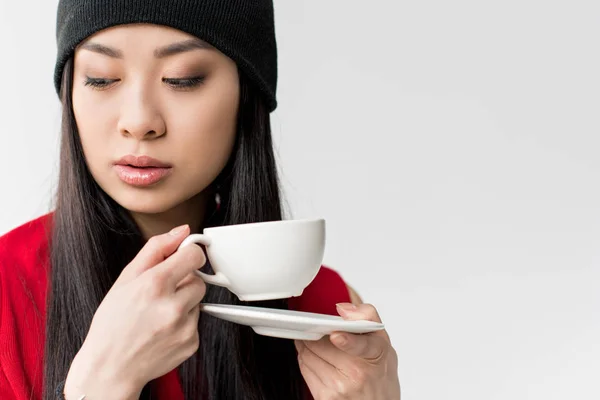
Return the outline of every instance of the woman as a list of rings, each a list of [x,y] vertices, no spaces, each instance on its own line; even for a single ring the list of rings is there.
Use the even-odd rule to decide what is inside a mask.
[[[185,399],[400,399],[396,354],[385,331],[364,335],[336,333],[317,342],[291,341],[256,335],[248,328],[199,314],[199,302],[241,304],[227,289],[206,285],[192,271],[203,266],[207,260],[198,245],[175,251],[186,236],[205,227],[282,219],[268,114],[276,107],[277,56],[271,0],[153,1],[64,0],[59,3],[57,26],[58,50],[55,83],[63,105],[60,171],[55,210],[0,237],[0,398],[5,399]],[[346,319],[380,320],[374,307],[362,304],[355,292],[333,271],[324,267],[300,298],[261,302],[257,305],[342,315]]]

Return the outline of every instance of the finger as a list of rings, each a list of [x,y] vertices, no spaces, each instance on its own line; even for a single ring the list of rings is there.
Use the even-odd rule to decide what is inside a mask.
[[[182,225],[164,234],[151,237],[132,261],[124,268],[116,282],[117,283],[127,282],[140,275],[147,270],[155,266],[166,259],[174,252],[189,233],[190,229],[188,225]]]
[[[382,323],[381,318],[376,308],[370,304],[365,304],[355,305],[351,303],[338,303],[336,306],[339,314],[346,320],[353,321],[362,320],[370,321],[378,323]],[[372,335],[380,336],[390,341],[388,334],[385,330],[381,330],[372,333]]]
[[[181,248],[155,268],[155,273],[163,275],[165,278],[165,283],[168,288],[172,290],[176,289],[178,284],[189,274],[203,267],[206,262],[206,257],[201,247],[196,245],[192,245]]]
[[[200,277],[197,277],[189,282],[179,287],[174,296],[177,302],[184,305],[184,309],[188,312],[192,311],[196,307],[200,304],[206,293],[206,285]]]
[[[296,340],[294,341],[297,351],[298,355],[297,356],[299,365],[305,379],[308,385],[317,387],[324,386],[324,384],[319,375],[315,373],[310,366],[305,363],[303,355],[304,347],[303,342]],[[305,376],[305,372],[306,372],[308,376]],[[304,368],[306,371],[303,371]]]
[[[331,393],[331,389],[328,388],[322,381],[318,374],[314,371],[306,364],[299,358],[298,360],[299,364],[300,371],[311,393],[313,398],[317,399],[322,398],[327,398],[326,394]],[[328,396],[332,399],[334,397]]]
[[[190,357],[190,351],[195,353],[198,349],[199,343],[199,328],[198,324],[199,316],[199,307],[197,306],[190,311],[187,316],[181,315],[183,324],[179,328],[177,334],[184,340],[178,343],[181,344],[174,350],[175,352],[179,351],[183,351],[186,359]]]
[[[306,347],[325,361],[339,370],[346,370],[348,366],[347,363],[348,355],[342,350],[338,348],[331,342],[329,337],[326,336],[317,341],[310,341],[302,342],[305,347]]]
[[[389,351],[390,343],[383,337],[375,333],[360,335],[341,332],[335,332],[330,335],[330,340],[333,345],[350,356],[360,358],[374,364],[378,363],[385,358],[386,352]]]
[[[297,341],[296,348],[297,346],[299,360],[310,368],[319,378],[324,385],[331,389],[337,389],[340,378],[345,378],[336,367],[323,359],[317,354],[310,349],[307,345],[308,342]]]
[[[369,304],[363,304],[357,305],[350,303],[338,303],[336,305],[338,312],[344,319],[351,320],[366,320],[375,322],[382,323],[382,321],[375,307]]]
[[[196,325],[198,325],[199,320],[200,316],[200,303],[191,309],[189,313],[191,318],[192,318]]]
[[[201,305],[197,304],[190,309],[186,315],[182,315],[183,326],[182,329],[188,329],[191,331],[196,330],[197,332],[198,327],[198,323],[200,315],[200,306]]]
[[[195,279],[198,278],[198,275],[192,272],[193,273],[190,273],[179,282],[178,283],[175,290],[176,292],[180,288],[191,282]]]

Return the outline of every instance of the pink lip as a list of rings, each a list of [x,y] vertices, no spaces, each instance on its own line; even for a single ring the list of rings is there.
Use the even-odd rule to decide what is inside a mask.
[[[119,165],[138,167],[151,167],[168,168],[173,167],[169,164],[161,161],[148,156],[143,155],[141,156],[128,155],[123,157],[114,164]]]
[[[114,167],[119,178],[126,183],[135,186],[148,186],[156,183],[168,176],[171,172],[171,168],[157,167],[135,167],[127,165],[115,165]]]
[[[133,186],[148,186],[157,183],[171,173],[172,165],[145,155],[139,156],[131,155],[127,155],[116,161],[114,167],[117,174],[122,181]]]

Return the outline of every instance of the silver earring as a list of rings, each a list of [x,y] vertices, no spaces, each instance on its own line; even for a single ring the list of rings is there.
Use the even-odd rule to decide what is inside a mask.
[[[220,209],[221,205],[221,197],[219,193],[218,192],[215,194],[215,198],[216,210],[218,211]]]

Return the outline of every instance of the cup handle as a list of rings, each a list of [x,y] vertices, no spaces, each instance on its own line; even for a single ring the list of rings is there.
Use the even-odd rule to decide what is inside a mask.
[[[210,275],[202,272],[198,270],[193,271],[207,283],[228,288],[230,284],[229,280],[221,273],[217,271],[214,275]],[[192,234],[187,237],[180,245],[178,249],[180,249],[190,244],[195,243],[201,244],[208,247],[211,243],[211,239],[207,236],[203,234]]]

